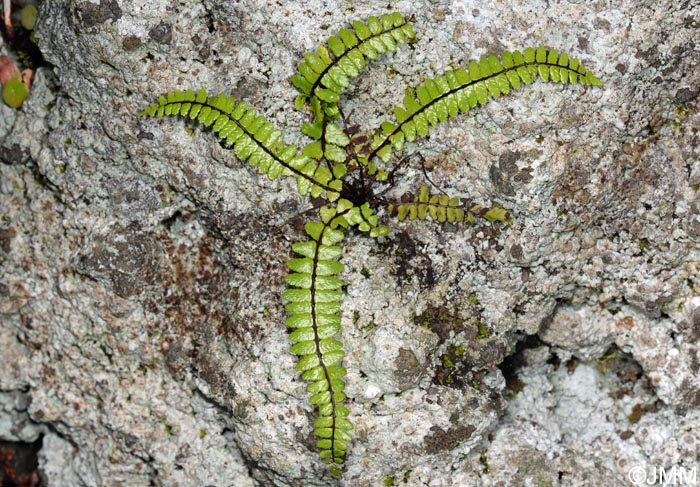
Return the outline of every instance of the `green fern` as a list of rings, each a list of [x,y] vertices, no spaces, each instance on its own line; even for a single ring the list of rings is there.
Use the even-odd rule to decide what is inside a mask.
[[[488,99],[498,97],[531,82],[539,77],[544,81],[600,86],[602,82],[582,66],[576,58],[570,60],[567,54],[543,47],[535,48],[528,47],[523,51],[505,52],[500,59],[494,55],[482,58],[479,62],[473,60],[468,63],[468,67],[450,71],[432,79],[428,79],[414,90],[408,90],[402,105],[394,108],[395,122],[386,121],[381,124],[382,136],[376,136],[370,153],[365,157],[366,162],[377,156],[386,162],[390,160],[392,149],[401,150],[405,142],[412,142],[428,134],[430,127],[477,106],[487,103]]]
[[[333,473],[339,474],[337,465],[341,464],[351,438],[349,432],[353,426],[346,418],[350,412],[341,404],[345,399],[343,378],[347,371],[339,364],[345,356],[341,342],[333,338],[339,332],[341,320],[339,314],[343,282],[335,276],[343,270],[343,265],[338,260],[342,253],[342,248],[336,245],[344,238],[343,232],[329,222],[307,222],[305,229],[310,240],[293,244],[292,250],[302,257],[290,259],[287,264],[291,272],[285,278],[290,288],[282,295],[288,302],[286,309],[290,315],[285,322],[293,330],[288,337],[293,343],[291,352],[301,357],[295,368],[302,373],[302,379],[311,382],[306,389],[311,395],[310,402],[318,406],[319,418],[314,422],[315,433],[319,438],[317,445],[322,451],[321,456],[330,464]]]
[[[431,194],[425,185],[420,188],[419,194],[413,197],[413,201],[391,204],[387,207],[389,214],[396,216],[399,221],[406,219],[413,220],[417,219],[424,220],[429,217],[434,221],[441,223],[448,222],[464,222],[473,223],[478,216],[492,222],[504,222],[507,217],[507,210],[498,207],[486,208],[476,204],[466,204],[456,197],[450,197],[445,194]],[[410,198],[410,195],[404,195],[403,199]]]
[[[377,218],[367,204],[357,208],[349,201],[341,198],[335,207],[324,207],[320,208],[321,222],[307,222],[304,229],[310,240],[293,244],[292,250],[301,257],[289,259],[287,263],[290,272],[285,279],[290,288],[282,294],[287,301],[286,310],[290,314],[285,323],[293,330],[288,337],[293,343],[291,352],[301,357],[295,368],[302,373],[301,379],[311,382],[306,389],[311,395],[310,402],[318,407],[319,418],[314,423],[315,433],[319,438],[317,445],[321,450],[321,456],[330,466],[330,471],[336,475],[340,474],[338,467],[342,462],[351,437],[352,424],[347,418],[348,410],[341,404],[345,399],[343,378],[347,372],[339,363],[345,356],[341,342],[333,338],[340,330],[341,319],[339,313],[343,282],[336,276],[343,271],[343,264],[338,261],[343,249],[337,245],[344,237],[343,229],[355,226],[361,231],[369,231],[372,236],[388,235],[388,228],[377,225]]]
[[[331,36],[326,44],[318,47],[317,53],[307,53],[298,68],[299,74],[294,75],[290,81],[303,93],[297,97],[295,104],[299,109],[308,101],[319,100],[323,105],[324,113],[332,119],[339,115],[338,102],[342,93],[349,85],[351,79],[357,77],[366,64],[366,58],[373,60],[380,54],[395,51],[398,44],[403,44],[414,37],[412,25],[399,13],[385,14],[379,18],[372,16],[368,18],[366,23],[359,21],[353,22],[351,28],[341,29],[337,36]]]
[[[143,110],[139,115],[152,117],[179,116],[195,120],[210,129],[228,145],[232,147],[237,157],[242,160],[248,160],[252,166],[257,166],[260,173],[265,174],[272,180],[281,175],[296,177],[299,192],[304,196],[311,188],[311,197],[319,197],[325,191],[328,199],[332,201],[338,198],[342,182],[333,175],[329,169],[321,165],[316,161],[300,153],[296,146],[285,144],[281,138],[282,133],[270,122],[244,101],[237,102],[233,97],[224,95],[208,96],[206,90],[202,89],[195,94],[192,90],[168,92]]]
[[[366,23],[354,21],[351,28],[340,30],[337,36],[331,36],[326,45],[319,46],[316,53],[307,53],[298,68],[299,73],[292,77],[292,83],[302,92],[295,100],[295,108],[309,107],[313,115],[313,121],[305,124],[302,128],[302,132],[315,140],[303,148],[302,154],[317,160],[324,159],[332,164],[331,169],[334,176],[339,178],[346,174],[348,154],[345,148],[350,142],[349,137],[332,121],[338,118],[340,113],[338,102],[342,93],[349,85],[351,80],[359,75],[366,65],[366,59],[375,60],[379,54],[395,51],[398,44],[402,44],[415,37],[409,20],[397,13],[383,15],[379,18],[373,16],[368,18]]]
[[[249,163],[271,179],[281,176],[294,176],[300,194],[325,199],[329,204],[319,208],[320,220],[305,224],[306,239],[291,246],[296,256],[288,260],[287,289],[283,294],[289,316],[285,322],[290,330],[291,352],[299,357],[296,368],[307,385],[311,403],[319,408],[314,428],[321,454],[333,474],[338,476],[351,440],[352,425],[346,406],[342,342],[338,339],[343,282],[339,277],[343,271],[341,242],[348,230],[354,228],[373,237],[386,237],[390,230],[380,223],[376,210],[383,208],[400,220],[431,219],[437,222],[474,222],[478,217],[493,222],[504,222],[510,217],[504,208],[487,208],[440,193],[431,194],[427,186],[422,186],[416,196],[405,195],[401,202],[391,201],[384,196],[393,184],[391,174],[379,168],[375,161],[391,162],[394,152],[428,134],[432,126],[540,78],[544,81],[598,86],[602,83],[575,59],[543,47],[505,53],[499,58],[493,55],[425,81],[414,89],[408,89],[401,106],[394,108],[394,121],[384,121],[371,138],[344,127],[338,104],[344,91],[370,60],[414,38],[411,21],[397,12],[357,22],[333,36],[314,53],[307,53],[291,81],[302,93],[296,98],[295,107],[311,112],[311,121],[304,124],[301,131],[312,140],[301,149],[283,142],[281,131],[246,103],[225,95],[209,96],[204,90],[167,93],[141,111],[142,117],[180,116],[200,123],[211,130],[231,148],[238,158]],[[382,192],[375,192],[374,183],[389,180]]]

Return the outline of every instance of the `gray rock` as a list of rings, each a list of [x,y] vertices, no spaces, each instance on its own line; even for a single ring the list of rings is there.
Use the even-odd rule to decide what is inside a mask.
[[[352,20],[386,12],[387,3],[184,2],[85,1],[45,0],[40,7],[35,39],[50,65],[39,70],[30,97],[21,109],[0,108],[0,439],[28,442],[43,438],[38,464],[48,486],[247,486],[406,485],[411,486],[628,485],[630,470],[695,466],[700,415],[698,276],[700,229],[700,87],[698,2],[568,2],[398,2],[390,7],[415,18],[416,42],[376,61],[349,91],[345,115],[365,129],[378,125],[402,98],[404,88],[487,53],[545,44],[577,56],[606,83],[602,89],[535,83],[437,127],[428,138],[406,148],[411,160],[392,195],[397,196],[430,180],[452,194],[509,210],[511,224],[439,225],[429,222],[390,222],[392,235],[378,242],[350,232],[344,244],[347,290],[342,309],[348,403],[355,429],[342,478],[333,479],[318,456],[312,431],[314,413],[290,355],[280,295],[291,242],[300,238],[310,204],[296,193],[293,180],[265,180],[207,133],[180,120],[143,120],[134,115],[163,91],[201,87],[245,99],[285,131],[285,141],[303,144],[298,130],[308,114],[292,110],[295,91],[288,80],[305,54]]]

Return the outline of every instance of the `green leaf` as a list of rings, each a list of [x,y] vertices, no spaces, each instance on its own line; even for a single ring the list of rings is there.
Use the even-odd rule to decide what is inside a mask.
[[[324,260],[333,260],[338,258],[342,253],[342,249],[338,246],[320,245],[318,252],[318,258]],[[297,252],[298,247],[292,247]],[[309,243],[313,243],[315,248],[315,242],[307,242]],[[315,254],[312,253],[311,257],[314,257]]]
[[[339,35],[346,47],[350,47],[357,46],[358,40],[354,33],[347,29],[342,29],[339,31]]]
[[[342,342],[331,338],[327,338],[319,341],[319,349],[322,354],[332,351],[342,350],[343,346]]]
[[[416,129],[416,133],[420,136],[426,136],[428,133],[428,123],[427,119],[424,114],[420,113],[414,117]]]
[[[316,393],[325,391],[329,389],[329,384],[327,380],[322,378],[312,383],[307,386],[307,392]],[[323,371],[322,367],[318,367]],[[305,374],[309,372],[308,370]],[[316,370],[315,369],[310,370]]]
[[[314,428],[325,428],[332,427],[336,421],[336,418],[330,417],[318,417],[314,422]]]
[[[377,17],[371,16],[367,19],[367,24],[372,34],[376,35],[380,33],[383,29],[382,25],[380,21]]]
[[[307,370],[301,375],[301,379],[307,381],[318,381],[324,379],[325,375],[325,368],[319,365],[311,368]]]
[[[473,80],[478,80],[482,78],[481,71],[479,66],[476,61],[472,60],[470,60],[468,65],[469,73],[469,77]]]
[[[350,140],[346,134],[339,128],[334,124],[329,124],[326,126],[325,139],[326,141],[337,146],[345,146],[349,144]]]
[[[320,438],[330,438],[334,436],[334,433],[335,429],[333,428],[316,428],[315,431],[316,436]],[[328,401],[325,402],[331,401],[330,400],[330,391],[328,394]],[[311,401],[313,405],[313,403],[315,402]]]
[[[344,236],[342,231],[334,229],[326,228],[321,242],[326,245],[332,245],[343,240]]]
[[[312,279],[311,275],[304,273],[290,273],[285,276],[285,281],[291,286],[307,289],[311,287],[312,283]]]
[[[340,405],[336,405],[336,408],[335,413],[336,417],[345,417],[349,416],[349,412],[347,408],[345,406],[338,404]],[[346,373],[345,369],[342,367],[338,367],[334,366],[334,368],[338,368],[343,370],[343,375],[339,377],[343,377]],[[331,376],[333,377],[332,373]]]
[[[359,21],[354,21],[352,25],[359,39],[364,40],[371,36],[373,34],[368,27],[363,23]]]
[[[339,99],[339,94],[329,89],[317,88],[314,93],[320,99],[326,102],[331,103],[336,103]]]
[[[331,289],[337,289],[343,285],[343,281],[337,278],[328,276],[316,276],[315,283],[316,289],[322,290]]]
[[[315,241],[319,240],[324,229],[324,224],[319,222],[307,222],[304,227],[307,234]]]
[[[326,404],[330,403],[331,399],[331,395],[330,391],[323,391],[325,392],[320,392],[313,395],[309,398],[309,402],[312,404],[318,405],[322,404]]]
[[[317,327],[317,334],[320,339],[332,337],[338,333],[340,329],[340,323],[332,323],[332,324],[320,326]]]
[[[304,341],[296,343],[290,348],[291,353],[298,355],[306,355],[314,353],[316,350],[316,343],[312,340],[310,341]]]
[[[305,62],[317,73],[322,73],[328,65],[328,64],[323,61],[319,56],[313,53],[305,53],[304,58]]]
[[[426,87],[421,85],[416,88],[416,94],[421,105],[422,106],[428,105],[432,100],[433,99],[430,94]]]
[[[321,311],[321,306],[316,311],[316,320],[318,326],[335,325],[339,326],[341,321],[339,316],[337,314],[333,314],[325,313]]]
[[[300,313],[294,314],[288,317],[285,321],[286,325],[291,328],[307,328],[313,326],[313,318],[309,311],[304,313]],[[292,290],[287,290],[292,292],[307,291],[305,294],[309,296],[309,300],[304,299],[303,302],[310,302],[310,293],[306,290],[298,290],[294,289]],[[291,301],[295,301],[284,296],[282,296]]]
[[[391,156],[391,145],[387,144],[377,152],[377,156],[381,158],[383,161],[387,162],[390,160]]]
[[[343,271],[344,267],[342,263],[336,261],[330,260],[321,260],[317,262],[317,267],[316,271],[318,275],[325,276],[338,274]]]
[[[365,42],[361,44],[358,48],[364,55],[370,59],[374,60],[378,57],[378,53],[377,50],[369,43]]]
[[[321,220],[325,223],[327,224],[333,217],[336,213],[336,209],[324,206],[320,208],[320,212]]]
[[[309,355],[305,356],[299,360],[295,367],[295,369],[302,372],[310,369],[319,365],[320,361],[318,355],[312,354],[314,355]]]
[[[406,108],[407,108],[408,112],[412,114],[417,112],[421,109],[421,105],[416,100],[413,96],[412,90],[404,96],[403,103]]]
[[[322,449],[328,449],[332,448],[333,443],[331,440],[327,439],[321,439],[323,440],[319,440],[316,444],[317,448]],[[338,474],[340,473],[338,470]]]
[[[322,354],[324,364],[328,366],[329,365],[333,365],[340,362],[345,357],[345,353],[341,350],[335,350]]]
[[[325,185],[332,179],[332,174],[330,170],[325,166],[319,166],[316,171],[314,175],[314,179],[317,183]]]
[[[306,145],[302,150],[302,154],[306,156],[314,159],[319,160],[323,158],[322,145],[322,141],[316,141]]]
[[[349,442],[352,438],[350,434],[345,431],[339,430],[336,429],[335,433],[335,437],[337,440]]]
[[[313,258],[316,256],[316,246],[317,246],[316,242],[310,241],[305,241],[301,242],[297,242],[292,245],[292,250],[297,253],[306,257]]]
[[[403,108],[399,106],[396,106],[394,110],[395,117],[398,123],[402,123],[403,122],[407,119],[409,118],[409,113]]]
[[[340,163],[333,165],[332,171],[334,178],[339,179],[343,177],[347,172],[347,168],[344,164]],[[341,182],[341,186],[337,187],[336,189],[340,190],[342,186]]]
[[[321,138],[323,129],[321,124],[317,122],[312,123],[305,123],[302,127],[302,132],[312,138],[317,140]]]
[[[341,291],[331,290],[327,290],[323,291],[316,291],[315,298],[317,303],[329,303],[339,301],[343,297],[343,293]]]
[[[524,51],[524,61],[527,63],[531,63],[535,61],[535,50],[531,47],[527,47]]]
[[[345,51],[346,47],[342,40],[335,36],[331,36],[328,40],[328,45],[331,50],[336,57],[341,56]]]
[[[319,58],[320,58],[323,63],[327,66],[331,64],[332,63],[332,59],[328,50],[325,45],[319,45],[317,50]]]
[[[505,51],[502,55],[502,61],[503,67],[507,69],[512,68],[515,64],[512,53],[508,51]]]
[[[327,160],[340,163],[345,162],[347,155],[345,151],[341,148],[335,145],[331,144],[327,144],[326,146],[324,155]]]
[[[396,128],[397,128],[395,124],[394,124],[390,122],[386,121],[381,124],[381,126],[382,130],[385,136],[387,136],[393,133]]]

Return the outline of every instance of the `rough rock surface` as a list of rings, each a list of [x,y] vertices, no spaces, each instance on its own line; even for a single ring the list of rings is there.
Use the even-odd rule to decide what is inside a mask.
[[[700,253],[700,5],[694,1],[549,2],[465,1],[334,2],[43,0],[35,37],[50,66],[39,71],[31,96],[19,112],[0,104],[0,441],[42,442],[38,463],[47,486],[218,486],[540,486],[629,485],[629,471],[697,467],[700,429],[700,302],[698,272]],[[313,414],[289,353],[280,294],[290,242],[298,238],[308,204],[287,180],[264,180],[208,135],[177,120],[143,121],[133,115],[160,92],[195,86],[249,100],[296,141],[305,116],[291,107],[295,92],[288,80],[303,55],[350,21],[390,10],[414,16],[418,41],[374,62],[349,94],[347,115],[370,129],[401,99],[405,87],[487,53],[545,44],[576,55],[606,83],[601,90],[537,83],[445,124],[408,151],[422,154],[432,182],[463,196],[509,209],[512,225],[440,226],[432,223],[392,223],[392,235],[380,242],[352,234],[344,245],[348,295],[342,308],[349,403],[355,430],[343,477],[333,480],[318,457],[311,429]],[[425,180],[418,162],[406,171],[400,190],[415,188]]]

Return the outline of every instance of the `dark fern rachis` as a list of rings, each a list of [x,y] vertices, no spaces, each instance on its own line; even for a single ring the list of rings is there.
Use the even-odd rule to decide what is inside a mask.
[[[326,202],[318,210],[319,220],[305,223],[306,239],[291,245],[296,257],[288,259],[287,289],[283,294],[289,316],[285,323],[290,329],[291,352],[299,357],[296,368],[307,385],[311,403],[319,407],[314,426],[321,457],[329,464],[332,473],[338,475],[351,439],[352,426],[343,391],[346,370],[341,364],[344,357],[343,344],[335,338],[341,326],[340,312],[343,281],[338,277],[343,271],[341,242],[347,230],[354,228],[373,237],[387,237],[391,231],[378,220],[385,214],[394,215],[400,220],[429,218],[438,222],[472,222],[479,217],[493,222],[506,220],[507,212],[500,208],[486,208],[422,186],[417,193],[394,201],[386,196],[396,177],[396,171],[406,160],[394,157],[409,143],[427,135],[431,127],[448,119],[539,78],[544,81],[599,86],[600,81],[575,58],[544,47],[505,52],[499,57],[492,55],[425,81],[414,89],[408,89],[401,105],[395,108],[393,121],[384,121],[371,135],[362,135],[357,128],[346,126],[338,104],[344,91],[369,61],[388,51],[393,51],[414,37],[411,20],[394,13],[355,22],[331,37],[314,52],[307,53],[291,81],[300,92],[294,103],[296,109],[309,111],[312,119],[303,125],[302,132],[312,140],[301,149],[283,142],[282,132],[246,103],[222,94],[209,97],[205,90],[168,92],[140,113],[156,117],[177,115],[197,121],[212,131],[242,160],[246,160],[271,179],[283,176],[295,177],[298,192]]]

